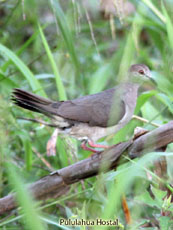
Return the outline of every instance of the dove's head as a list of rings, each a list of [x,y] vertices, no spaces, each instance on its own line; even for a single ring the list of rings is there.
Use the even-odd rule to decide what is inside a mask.
[[[130,66],[128,74],[129,76],[129,81],[133,83],[141,84],[147,81],[148,80],[152,80],[151,75],[150,69],[145,65],[143,64],[133,64],[135,65],[131,65],[131,68]]]

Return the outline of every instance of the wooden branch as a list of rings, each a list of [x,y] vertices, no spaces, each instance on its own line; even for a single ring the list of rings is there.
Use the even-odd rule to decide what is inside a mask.
[[[128,152],[128,153],[131,158],[135,158],[140,156],[142,154],[150,152],[163,147],[172,142],[173,142],[173,121],[168,122],[170,123],[165,124],[154,130],[145,134],[145,135],[140,136],[140,138],[136,139],[129,149]]]
[[[63,195],[69,191],[70,185],[84,179],[95,176],[101,171],[106,171],[110,170],[114,168],[118,165],[120,157],[124,154],[129,154],[129,157],[133,158],[141,156],[141,155],[160,148],[172,142],[173,142],[173,121],[170,122],[152,131],[140,136],[136,139],[125,142],[112,146],[99,154],[97,153],[86,159],[69,166],[61,169],[54,172],[49,175],[42,178],[29,186],[29,188],[35,199],[41,200],[45,200],[51,197],[59,197]],[[15,194],[11,194],[0,199],[0,215],[5,213],[16,208],[18,206],[15,202]]]

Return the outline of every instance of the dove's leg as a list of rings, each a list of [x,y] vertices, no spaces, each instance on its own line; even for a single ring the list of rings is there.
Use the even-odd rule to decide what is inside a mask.
[[[55,156],[56,154],[56,144],[59,131],[58,129],[55,129],[50,139],[48,140],[47,145],[47,156]]]
[[[94,149],[87,146],[86,143],[89,143],[87,141],[83,141],[81,145],[81,148],[85,150],[90,151],[94,153],[99,153],[100,151]]]
[[[95,148],[101,148],[105,149],[109,147],[109,146],[104,145],[95,143],[93,141],[89,140],[88,141],[88,145]]]

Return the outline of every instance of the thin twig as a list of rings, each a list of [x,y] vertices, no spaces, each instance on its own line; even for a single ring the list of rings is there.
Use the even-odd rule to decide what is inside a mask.
[[[116,31],[114,21],[114,15],[112,14],[110,14],[110,19],[109,19],[111,31],[113,41],[114,40],[116,39]]]
[[[136,115],[133,115],[132,119],[135,119],[143,122],[146,123],[150,124],[156,127],[159,127],[162,126],[154,122],[152,122],[148,120],[143,118]]]
[[[89,26],[91,34],[91,37],[93,41],[96,48],[97,53],[100,57],[100,55],[97,44],[94,33],[93,27],[91,21],[90,16],[85,6],[84,7],[84,3],[83,5],[85,12],[86,16]]]
[[[33,152],[38,156],[38,159],[39,157],[44,164],[49,170],[50,171],[52,172],[54,169],[53,168],[47,160],[34,148],[32,148]]]
[[[23,120],[30,121],[41,124],[47,126],[52,127],[56,127],[57,129],[57,126],[53,124],[48,123],[40,119],[27,118],[21,117],[17,117],[17,119]]]

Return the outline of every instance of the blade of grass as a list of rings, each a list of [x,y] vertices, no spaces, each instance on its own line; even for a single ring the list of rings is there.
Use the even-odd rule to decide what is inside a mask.
[[[16,54],[6,47],[1,44],[0,45],[0,52],[2,52],[2,55],[6,56],[11,60],[24,76],[30,85],[33,90],[42,96],[46,97],[46,94],[40,83],[33,74],[30,70],[24,63],[21,59],[18,58]]]
[[[135,49],[134,41],[133,37],[134,37],[133,31],[128,35],[124,50],[120,65],[117,80],[120,81],[126,78],[127,76],[128,69],[130,65],[134,55]]]
[[[168,38],[170,45],[170,46],[173,51],[173,24],[170,17],[169,16],[162,0],[162,10],[164,14],[166,20],[165,23],[168,36]]]
[[[158,19],[159,17],[161,21],[165,23],[166,23],[166,20],[164,16],[156,7],[152,2],[151,0],[142,0],[155,14],[156,16],[157,14]]]
[[[65,43],[64,43],[67,48],[68,52],[69,52],[70,56],[75,68],[76,76],[75,80],[76,85],[80,85],[81,88],[82,86],[83,91],[85,90],[84,87],[85,84],[83,74],[80,70],[80,67],[78,57],[75,50],[74,40],[70,29],[65,16],[58,2],[59,1],[51,0],[50,1],[53,12],[55,16],[55,20],[57,25],[58,25],[58,31],[60,30],[61,33]]]
[[[79,64],[75,50],[74,45],[73,38],[69,28],[68,24],[66,20],[66,18],[59,4],[58,5],[58,1],[52,0],[50,0],[52,8],[57,20],[58,25],[63,37],[68,50],[71,56],[73,62],[77,70],[78,70],[79,66]]]
[[[36,210],[35,203],[31,197],[29,193],[27,188],[24,185],[23,187],[23,183],[20,177],[15,170],[13,165],[8,163],[7,165],[8,171],[8,175],[10,183],[11,183],[12,187],[16,192],[16,199],[21,208],[23,208],[19,211],[24,214],[22,217],[23,222],[27,230],[44,230],[45,228],[42,221],[40,219],[38,210]]]
[[[30,141],[31,140],[25,139],[24,141],[25,155],[26,167],[27,171],[30,171],[32,167],[32,145]]]
[[[83,190],[74,194],[74,193],[70,195],[66,195],[65,197],[61,198],[60,198],[57,200],[50,202],[52,203],[44,204],[43,206],[39,207],[38,206],[38,210],[42,210],[55,205],[57,204],[61,204],[61,202],[65,202],[64,201],[72,199],[78,196],[88,192],[92,192],[93,190],[92,188],[88,188],[90,189]],[[1,224],[0,222],[0,227],[4,226],[8,224],[16,221],[17,220],[18,220],[24,216],[22,215],[18,215],[17,217],[13,217],[10,219],[8,219],[4,221]],[[40,217],[41,219],[43,218],[41,217]]]
[[[61,79],[58,68],[55,62],[49,46],[44,34],[40,25],[39,26],[38,24],[39,30],[43,44],[49,59],[51,65],[55,76],[56,85],[58,92],[59,96],[59,100],[67,100],[66,92],[65,91],[64,86]]]
[[[10,218],[2,222],[0,222],[0,227],[7,225],[15,221],[18,221],[21,217],[22,219],[23,215],[19,215],[15,217],[14,217],[10,219]]]
[[[1,93],[4,92],[8,92],[12,89],[10,88],[14,88],[18,87],[18,86],[15,81],[11,80],[11,79],[6,77],[1,71],[0,69],[0,85],[2,86],[1,89]]]
[[[141,30],[142,24],[141,26],[138,22],[138,16],[135,16],[133,20],[133,22],[131,26],[131,30],[129,34],[128,35],[124,49],[123,54],[120,65],[119,70],[118,76],[117,79],[119,81],[126,79],[129,66],[130,66],[132,60],[133,60],[135,52],[135,48],[138,53],[139,53],[139,35]],[[141,7],[140,5],[139,7]]]
[[[16,55],[19,56],[30,44],[34,41],[38,34],[38,31],[36,31],[22,46],[16,51]],[[5,72],[8,67],[12,62],[11,60],[7,60],[9,61],[5,62],[3,66],[1,67],[4,72]]]
[[[70,230],[74,230],[74,227],[71,227],[60,224],[58,220],[58,222],[54,220],[51,219],[51,216],[48,217],[48,218],[44,216],[45,217],[41,217],[42,220],[45,220],[43,221],[49,224],[49,225],[53,225],[57,227],[59,228],[57,229]]]

